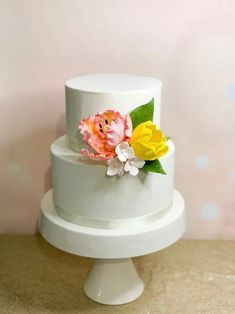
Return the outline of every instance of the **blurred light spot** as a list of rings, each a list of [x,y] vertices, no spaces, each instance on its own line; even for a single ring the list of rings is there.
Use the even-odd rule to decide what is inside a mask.
[[[200,169],[204,169],[208,167],[209,163],[208,157],[203,155],[201,155],[197,157],[196,160],[196,167]]]
[[[225,91],[225,95],[228,100],[234,102],[235,102],[235,82],[234,82],[229,85],[227,87]]]
[[[20,165],[14,162],[9,162],[7,166],[8,173],[14,174],[19,173],[21,169]]]
[[[208,220],[215,220],[219,215],[220,211],[219,207],[216,204],[210,203],[206,204],[204,204],[201,209],[201,215],[203,219]]]
[[[233,170],[230,175],[232,182],[235,183],[235,170]]]

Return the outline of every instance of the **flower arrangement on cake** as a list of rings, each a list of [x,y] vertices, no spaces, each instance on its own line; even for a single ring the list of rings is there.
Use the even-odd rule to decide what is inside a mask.
[[[129,114],[123,116],[120,112],[113,110],[107,110],[85,118],[80,121],[78,128],[83,136],[83,140],[88,144],[92,151],[87,148],[82,148],[81,153],[91,159],[103,161],[107,161],[107,176],[113,176],[117,175],[121,176],[126,173],[136,176],[139,172],[139,169],[156,173],[165,174],[165,172],[161,165],[159,158],[165,155],[168,151],[168,147],[166,143],[168,139],[158,127],[153,122],[154,98],[148,103],[138,107]]]

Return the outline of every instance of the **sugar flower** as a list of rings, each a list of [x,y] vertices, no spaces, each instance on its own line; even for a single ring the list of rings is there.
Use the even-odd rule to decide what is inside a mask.
[[[169,148],[166,143],[168,139],[159,128],[152,122],[154,111],[154,97],[149,102],[136,108],[126,115],[121,115],[117,110],[107,110],[87,117],[82,119],[78,127],[83,137],[83,139],[88,145],[81,150],[81,153],[91,159],[107,161],[107,176],[113,176],[117,175],[121,176],[125,173],[135,176],[139,173],[139,169],[143,168],[143,170],[161,174],[166,174],[159,159],[166,154]]]
[[[133,149],[136,156],[141,159],[146,160],[155,160],[161,157],[166,154],[168,150],[168,146],[166,144],[167,139],[163,133],[159,128],[150,121],[146,121],[138,125],[134,130],[131,137],[130,145]]]
[[[142,168],[144,166],[145,162],[145,161],[136,157],[134,157],[130,159],[125,163],[125,165],[124,169],[127,173],[128,171],[131,175],[136,176],[139,172],[139,168]]]
[[[107,170],[107,175],[109,176],[113,176],[117,175],[122,176],[124,173],[124,164],[117,158],[119,157],[117,157],[107,160],[108,167]]]
[[[133,148],[131,148],[127,142],[123,142],[119,144],[116,147],[115,151],[117,155],[119,160],[123,162],[124,162],[129,159],[133,157],[134,157],[134,152]]]
[[[118,144],[124,141],[129,141],[132,133],[132,123],[129,115],[122,116],[118,111],[112,110],[108,110],[103,112],[97,113],[96,115],[92,116],[82,119],[79,125],[79,130],[83,136],[83,140],[86,141],[93,150],[91,153],[88,149],[83,149],[81,153],[91,158],[104,160],[114,158],[116,155],[115,149]]]
[[[146,161],[142,160],[135,156],[133,148],[129,146],[130,145],[126,142],[121,142],[123,143],[118,144],[115,150],[115,151],[117,155],[116,157],[107,161],[108,164],[107,175],[113,176],[117,174],[118,175],[120,176],[124,174],[124,171],[129,173],[134,176],[136,176],[139,172],[139,168],[141,168],[144,166],[145,162]]]

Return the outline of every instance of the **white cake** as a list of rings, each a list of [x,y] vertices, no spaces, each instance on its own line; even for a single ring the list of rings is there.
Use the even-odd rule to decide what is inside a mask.
[[[80,120],[85,117],[91,114],[109,109],[113,109],[118,110],[122,113],[128,113],[136,107],[147,103],[154,97],[155,104],[154,117],[154,121],[160,128],[160,112],[161,90],[161,82],[157,79],[149,77],[141,77],[129,75],[105,74],[98,74],[94,75],[84,76],[69,80],[65,83],[66,99],[66,120],[68,143],[71,148],[79,152],[82,144],[77,140],[81,137],[77,127]]]
[[[123,115],[128,115],[136,108],[152,101],[154,102],[154,110],[153,121],[160,129],[161,82],[154,78],[115,74],[98,74],[71,79],[65,83],[66,95],[66,110],[67,134],[54,142],[51,147],[52,176],[54,204],[59,214],[65,219],[77,224],[98,228],[127,228],[159,219],[159,213],[166,213],[173,199],[175,147],[172,141],[167,139],[168,152],[158,159],[166,174],[157,173],[144,171],[140,168],[138,175],[132,175],[125,173],[121,176],[107,176],[107,160],[95,160],[81,154],[81,150],[87,146],[79,128],[79,123],[85,118],[107,110],[114,110],[119,112]]]

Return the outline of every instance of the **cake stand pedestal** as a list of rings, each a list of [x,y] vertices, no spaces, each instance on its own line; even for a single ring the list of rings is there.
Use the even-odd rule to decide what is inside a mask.
[[[59,216],[56,211],[53,203],[52,190],[44,196],[41,206],[41,214],[39,224],[39,228],[42,235],[49,243],[62,250],[70,253],[86,257],[96,258],[97,260],[90,272],[84,284],[84,290],[87,296],[99,303],[110,305],[118,305],[127,303],[133,301],[141,295],[144,289],[143,281],[139,277],[131,258],[155,252],[165,248],[178,240],[184,232],[186,227],[185,210],[184,201],[180,193],[175,190],[172,206],[166,211],[162,217],[153,222],[135,228],[125,229],[103,229],[91,228],[70,223]]]

